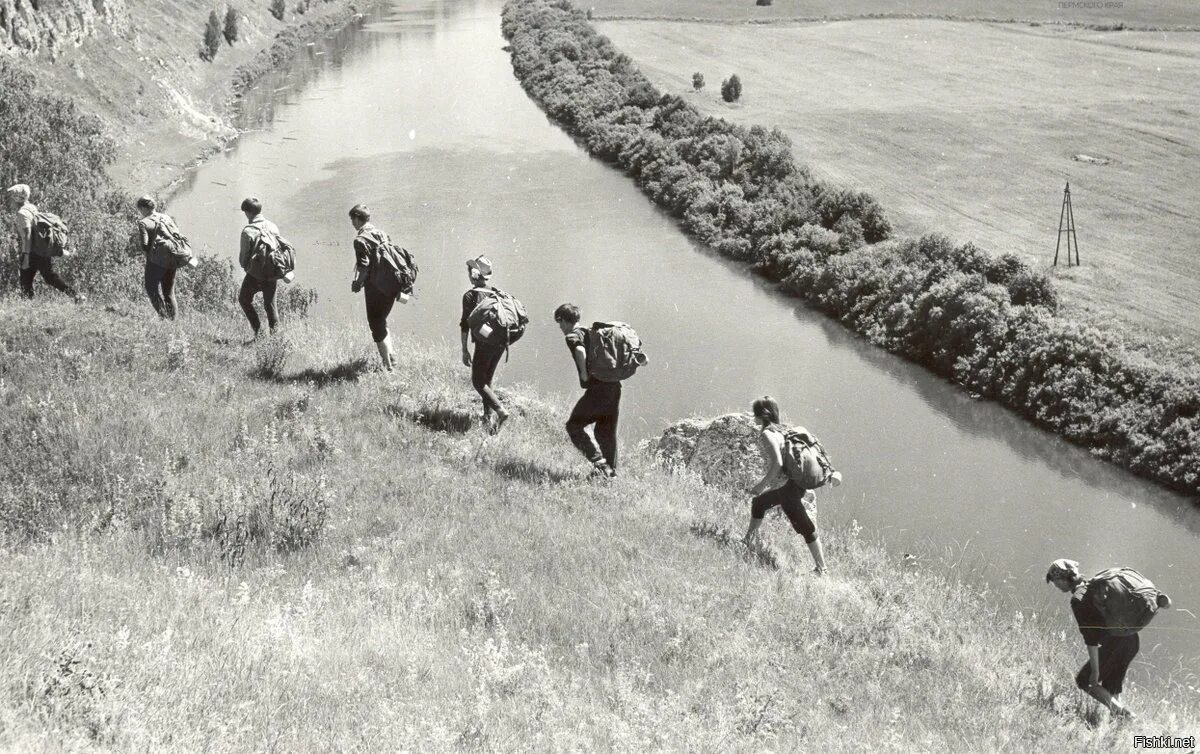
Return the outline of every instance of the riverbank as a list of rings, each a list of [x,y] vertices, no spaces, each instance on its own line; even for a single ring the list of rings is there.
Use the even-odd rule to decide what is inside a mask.
[[[34,304],[0,300],[2,363],[0,493],[5,571],[0,593],[9,639],[1,644],[0,747],[25,750],[91,744],[114,750],[373,749],[748,749],[1038,751],[1126,750],[1134,733],[1200,731],[1200,702],[1186,689],[1128,693],[1140,721],[1119,726],[1091,712],[1071,683],[1083,649],[1067,613],[1040,617],[1006,614],[934,565],[904,567],[855,528],[823,527],[832,575],[810,577],[807,553],[781,520],[767,521],[767,547],[750,557],[735,541],[744,526],[745,502],[631,451],[621,480],[597,485],[562,433],[563,408],[516,388],[502,392],[519,412],[496,440],[482,434],[466,372],[438,349],[406,342],[400,371],[376,373],[369,342],[332,326],[290,320],[283,336],[244,348],[245,322],[191,313],[177,323],[158,322],[140,305],[81,306],[43,299]],[[30,467],[29,457],[55,458],[54,465]]]
[[[843,191],[817,179],[793,160],[791,143],[783,134],[703,116],[684,97],[662,94],[610,41],[597,33],[580,11],[539,0],[512,0],[505,8],[504,30],[511,43],[514,71],[532,99],[594,155],[624,169],[650,198],[676,217],[685,230],[723,255],[742,262],[877,345],[915,361],[980,397],[993,399],[1094,454],[1195,497],[1200,493],[1200,379],[1192,368],[1149,358],[1145,347],[1070,318],[1047,275],[1013,254],[994,255],[940,236],[892,239],[892,225],[883,208],[868,193]]]

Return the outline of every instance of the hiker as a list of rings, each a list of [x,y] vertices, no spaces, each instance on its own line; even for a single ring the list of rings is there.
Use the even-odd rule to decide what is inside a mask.
[[[573,304],[564,303],[555,310],[554,318],[564,335],[576,368],[580,385],[585,391],[574,407],[566,425],[566,430],[573,444],[593,465],[597,474],[613,479],[617,473],[617,432],[622,382],[647,362],[636,333],[627,325],[618,322],[596,323],[590,328],[580,327],[581,310]],[[594,440],[586,431],[587,425],[594,425]]]
[[[60,277],[53,268],[53,257],[63,255],[63,249],[52,244],[35,243],[35,229],[40,213],[37,206],[30,202],[31,190],[27,184],[16,184],[6,189],[6,201],[9,209],[14,212],[14,226],[18,243],[19,283],[23,297],[30,299],[34,298],[34,277],[39,274],[47,285],[70,296],[77,302],[83,302],[87,297],[77,292]]]
[[[511,340],[506,337],[488,338],[493,335],[492,327],[486,323],[481,326],[487,330],[482,333],[478,327],[472,332],[471,322],[472,316],[483,301],[497,297],[498,290],[487,284],[493,272],[489,258],[481,255],[466,262],[471,288],[463,294],[460,326],[463,364],[471,368],[472,385],[481,397],[484,411],[484,425],[489,433],[496,434],[510,415],[503,407],[491,385],[501,359],[505,354]],[[469,351],[468,338],[474,342],[474,355]]]
[[[262,269],[262,265],[251,265],[252,257],[259,243],[278,245],[279,229],[275,224],[262,216],[262,204],[257,198],[249,197],[242,201],[240,208],[245,215],[247,223],[241,231],[240,242],[239,264],[245,273],[238,296],[238,301],[256,337],[260,335],[261,322],[254,305],[254,298],[257,293],[262,293],[263,305],[270,333],[274,334],[277,328],[278,320],[275,304],[278,280]]]
[[[1045,576],[1046,581],[1065,593],[1071,593],[1071,608],[1088,652],[1088,659],[1076,675],[1076,685],[1110,710],[1114,715],[1133,717],[1120,698],[1126,673],[1140,647],[1138,632],[1147,625],[1159,609],[1169,608],[1172,600],[1138,572],[1128,568],[1114,568],[1103,571],[1088,579],[1081,577],[1078,562],[1059,558],[1051,564]]]
[[[749,546],[754,541],[767,511],[776,506],[781,507],[791,523],[794,530],[803,537],[808,546],[815,565],[814,573],[821,575],[827,571],[822,547],[816,528],[805,503],[814,499],[813,491],[802,488],[785,470],[785,430],[782,426],[778,403],[770,395],[754,400],[752,407],[754,419],[760,429],[758,443],[764,462],[765,470],[762,479],[747,491],[752,496],[750,522],[743,541]]]
[[[395,245],[388,235],[370,223],[370,212],[364,204],[357,204],[349,210],[350,221],[357,233],[353,243],[356,261],[355,277],[351,285],[352,293],[363,292],[368,323],[385,369],[391,371],[397,364],[387,323],[387,319],[396,301],[406,303],[413,290],[418,267],[409,251]]]

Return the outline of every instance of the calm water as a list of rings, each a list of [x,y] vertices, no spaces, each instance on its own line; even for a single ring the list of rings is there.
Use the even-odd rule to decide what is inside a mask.
[[[926,372],[869,346],[693,244],[622,175],[587,157],[529,101],[514,79],[499,29],[499,0],[386,3],[356,27],[307,49],[289,70],[265,81],[247,101],[242,125],[249,131],[236,147],[194,171],[169,208],[198,247],[234,254],[243,218],[237,208],[242,196],[257,194],[300,252],[299,280],[320,292],[319,316],[345,320],[347,337],[370,341],[360,298],[349,293],[352,230],[345,211],[360,200],[372,208],[375,221],[418,255],[421,266],[419,296],[392,316],[393,331],[426,339],[444,339],[448,357],[456,357],[460,294],[466,287],[464,259],[485,252],[497,266],[496,284],[521,297],[534,322],[499,374],[502,382],[526,382],[545,392],[574,393],[574,370],[550,312],[565,299],[578,303],[588,318],[631,321],[641,334],[653,363],[627,387],[622,433],[627,444],[652,435],[679,418],[746,409],[752,398],[767,392],[780,398],[786,417],[816,430],[846,473],[847,485],[822,495],[821,515],[831,521],[858,520],[896,553],[915,551],[952,562],[1010,609],[1051,613],[1069,628],[1066,600],[1041,580],[1046,564],[1068,555],[1094,571],[1114,563],[1136,566],[1172,595],[1180,609],[1163,613],[1143,635],[1143,660],[1179,679],[1200,666],[1200,620],[1186,608],[1200,612],[1200,511],[1184,499],[1147,485],[1028,425],[995,406],[976,402]]]

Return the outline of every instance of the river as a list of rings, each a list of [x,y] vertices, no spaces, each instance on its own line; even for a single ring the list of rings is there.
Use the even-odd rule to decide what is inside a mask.
[[[360,297],[350,294],[352,229],[345,213],[357,201],[371,207],[375,222],[416,254],[422,267],[417,297],[392,315],[392,331],[426,340],[444,340],[448,358],[457,358],[460,296],[466,285],[464,260],[483,253],[496,264],[495,284],[519,296],[532,315],[531,327],[499,372],[500,383],[525,382],[540,392],[574,393],[573,365],[550,313],[563,300],[581,305],[586,319],[620,319],[636,326],[652,362],[627,385],[621,433],[626,445],[655,434],[679,418],[746,410],[753,398],[767,392],[779,398],[786,417],[817,432],[846,475],[846,485],[821,494],[820,515],[834,522],[856,519],[894,554],[913,552],[950,565],[1010,610],[1051,616],[1054,625],[1073,631],[1065,598],[1043,582],[1045,567],[1056,557],[1072,557],[1088,571],[1119,564],[1135,566],[1172,595],[1176,605],[1146,629],[1134,678],[1144,683],[1164,677],[1195,683],[1200,661],[1200,604],[1200,510],[1188,500],[1135,478],[1034,427],[995,405],[979,402],[908,362],[873,347],[692,242],[622,174],[588,157],[529,100],[516,82],[499,28],[500,0],[392,0],[353,26],[303,51],[288,69],[265,79],[245,100],[240,126],[248,132],[232,147],[193,171],[168,208],[199,249],[236,255],[242,197],[255,194],[299,251],[298,280],[319,290],[318,316],[346,321],[346,337],[370,342]]]

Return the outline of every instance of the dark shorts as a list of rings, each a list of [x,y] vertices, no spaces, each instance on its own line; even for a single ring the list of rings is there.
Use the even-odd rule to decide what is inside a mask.
[[[1100,645],[1099,658],[1099,676],[1101,686],[1111,694],[1116,695],[1122,693],[1123,683],[1128,669],[1140,648],[1140,640],[1137,634],[1130,636],[1106,637]],[[1084,663],[1076,677],[1076,682],[1080,689],[1087,690],[1090,679],[1091,669],[1090,661]]]
[[[752,518],[761,520],[769,509],[777,506],[781,507],[797,533],[804,537],[805,541],[810,543],[817,540],[816,527],[803,502],[803,497],[806,491],[790,480],[786,484],[776,489],[765,492],[753,498],[751,513]]]

